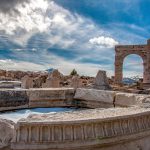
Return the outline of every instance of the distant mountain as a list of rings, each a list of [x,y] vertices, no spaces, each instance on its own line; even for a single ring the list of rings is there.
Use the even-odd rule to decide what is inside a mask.
[[[139,82],[139,79],[143,78],[139,76],[134,76],[132,77],[127,77],[123,78],[123,83],[129,85],[136,83],[138,80]]]
[[[49,74],[50,73],[54,70],[56,70],[54,68],[50,68],[46,70]]]
[[[123,83],[128,85],[132,84],[136,82],[136,80],[129,78],[123,78]]]
[[[136,81],[140,81],[138,80],[144,78],[140,76],[132,76],[134,77],[129,77],[132,79]]]

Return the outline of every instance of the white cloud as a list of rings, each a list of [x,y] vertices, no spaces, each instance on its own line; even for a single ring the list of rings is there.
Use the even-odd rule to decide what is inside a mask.
[[[0,12],[0,31],[4,31],[8,38],[12,41],[22,46],[15,50],[13,48],[13,53],[16,58],[26,58],[26,60],[30,60],[32,62],[20,61],[16,61],[10,60],[4,63],[1,63],[6,60],[0,60],[0,66],[9,69],[16,69],[20,70],[25,69],[29,70],[44,69],[48,67],[58,68],[64,73],[69,73],[74,67],[82,74],[93,75],[100,69],[109,71],[109,75],[113,75],[112,71],[114,58],[114,51],[106,51],[106,48],[112,48],[121,41],[133,42],[134,39],[141,39],[140,36],[127,31],[122,28],[118,27],[117,24],[111,25],[111,28],[103,29],[97,25],[91,20],[80,15],[72,12],[55,3],[55,1],[49,0],[31,0],[23,5],[18,2],[14,9],[18,12],[18,16],[12,12],[7,13]],[[67,51],[78,52],[78,56],[75,60],[67,61],[61,57],[54,56],[54,55],[47,52],[45,47],[37,50],[40,44],[42,45],[45,41],[49,47],[57,46],[61,49],[66,49],[66,54],[67,56]],[[100,65],[89,63],[87,64],[79,63],[84,59],[99,60],[107,59],[112,64],[104,65]],[[35,47],[30,39],[37,33],[43,34],[44,39],[34,41]],[[30,56],[33,54],[24,51],[28,51],[27,45],[29,40],[32,46],[30,51],[35,51],[34,55]],[[136,28],[133,25],[132,28]],[[124,23],[122,26],[125,27]],[[127,39],[131,39],[130,41]]]
[[[84,48],[88,50],[91,47],[87,40],[91,37],[89,36],[103,35],[104,31],[96,26],[94,22],[89,19],[79,15],[75,13],[71,13],[71,12],[55,3],[54,1],[50,0],[30,0],[23,5],[20,3],[16,4],[15,8],[10,11],[13,11],[14,9],[18,12],[17,16],[15,12],[15,16],[11,16],[10,13],[6,14],[7,13],[0,12],[0,31],[4,31],[7,36],[14,42],[24,47],[25,47],[31,37],[37,33],[41,33],[44,35],[45,39],[49,44],[51,47],[55,45],[59,46],[61,48],[66,49],[75,46],[77,50],[81,49],[85,49]]]
[[[16,8],[12,9],[9,13],[6,13],[0,12],[0,31],[5,31],[5,35],[6,33],[10,38],[13,42],[14,41],[19,44],[22,45],[26,44],[28,39],[33,35],[38,32],[46,32],[51,23],[51,20],[46,15],[47,10],[49,6],[48,1],[46,0],[31,0],[23,4],[21,3],[17,3],[15,7]],[[13,14],[14,9],[19,13],[17,14],[15,13],[13,17],[11,14],[11,13]]]
[[[42,31],[40,32],[46,31],[47,27],[49,26],[50,22],[49,18],[48,18],[44,16],[48,7],[48,2],[44,0],[38,1],[40,0],[30,0],[30,2],[28,3],[24,3],[24,5],[23,5],[20,3],[18,3],[15,7],[15,8],[19,13],[19,14],[12,17],[12,16],[8,13],[9,14],[1,12],[0,15],[1,20],[0,25],[0,30],[4,30],[6,33],[7,34],[14,35],[12,34],[17,34],[17,30],[20,29],[24,29],[24,31],[29,32],[33,31],[31,30],[35,30]]]
[[[99,36],[100,37],[95,37],[89,40],[90,43],[97,46],[109,48],[113,48],[115,45],[119,44],[119,42],[115,40],[114,39],[109,37]]]
[[[19,52],[23,51],[27,51],[29,49],[21,48],[17,48],[13,49],[9,49],[11,50],[15,52],[15,51]],[[38,50],[35,48],[31,48],[30,51],[35,52]]]
[[[0,69],[15,70],[30,71],[38,71],[43,70],[46,68],[42,65],[30,62],[20,61],[16,61],[9,59],[1,59],[0,62]]]

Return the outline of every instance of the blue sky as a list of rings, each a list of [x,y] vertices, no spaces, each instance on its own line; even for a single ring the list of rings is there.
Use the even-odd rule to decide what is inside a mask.
[[[38,0],[1,0],[0,3],[0,69],[17,70],[32,70],[36,71],[41,70],[45,70],[49,68],[58,68],[62,73],[67,74],[74,68],[82,75],[90,75],[94,76],[99,69],[106,70],[108,75],[110,76],[114,74],[114,46],[117,44],[146,44],[146,40],[150,37],[150,19],[149,15],[150,5],[150,0],[94,0]],[[142,61],[140,57],[136,56],[128,56],[124,62],[124,76],[142,75]]]

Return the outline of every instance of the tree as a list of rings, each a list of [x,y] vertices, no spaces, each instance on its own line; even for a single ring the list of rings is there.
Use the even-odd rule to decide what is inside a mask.
[[[75,76],[73,75],[78,75],[76,70],[74,69],[73,69],[70,74],[70,75]]]

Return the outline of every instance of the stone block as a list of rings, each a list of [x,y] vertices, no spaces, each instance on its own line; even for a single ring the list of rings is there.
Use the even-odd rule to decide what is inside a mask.
[[[74,93],[74,89],[72,88],[39,88],[37,89],[31,89],[28,91],[29,101],[29,107],[59,107],[67,105],[66,103],[70,103],[71,105],[71,100],[73,100]]]
[[[76,91],[74,98],[74,99],[83,100],[92,101],[96,101],[104,103],[108,103],[113,105],[115,93],[114,91],[97,90],[95,89],[88,89],[78,88]]]
[[[1,90],[0,93],[0,111],[12,109],[19,107],[20,109],[20,106],[25,106],[25,105],[27,106],[29,102],[28,96],[26,92],[26,90]]]
[[[115,106],[129,107],[132,106],[139,105],[140,101],[140,97],[142,98],[143,96],[142,97],[138,95],[137,94],[127,93],[116,93],[115,102]]]
[[[4,119],[0,119],[0,149],[4,150],[5,148],[10,146],[11,142],[12,138],[13,140],[14,134],[14,123],[11,121]]]
[[[109,83],[108,84],[108,79],[106,75],[106,71],[100,70],[99,70],[96,76],[94,83],[93,88],[103,90],[107,90],[111,89]]]

